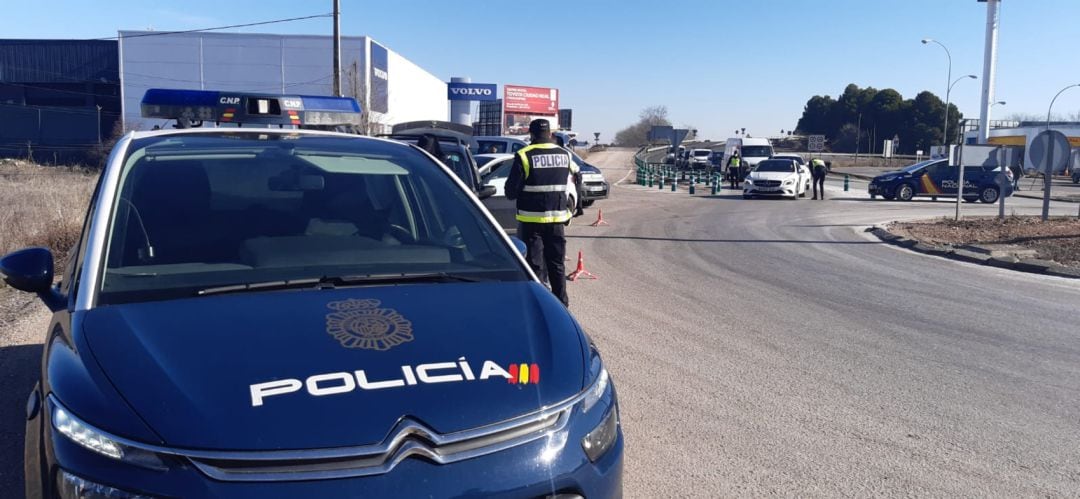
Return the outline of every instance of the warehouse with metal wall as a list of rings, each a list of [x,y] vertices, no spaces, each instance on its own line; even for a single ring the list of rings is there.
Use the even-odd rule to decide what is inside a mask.
[[[138,31],[121,31],[119,38],[120,75],[125,127],[133,129],[148,129],[163,123],[141,118],[139,103],[148,88],[174,88],[313,95],[330,95],[332,91],[332,38],[328,36],[222,33],[173,33]],[[342,92],[348,96],[355,96],[369,116],[372,134],[386,131],[395,123],[419,120],[445,120],[447,115],[447,96],[446,83],[403,57],[367,37],[342,37]]]
[[[119,119],[121,110],[118,47],[117,42],[105,40],[51,40],[9,39],[0,41],[0,116],[0,157],[25,157],[31,155],[40,162],[61,162],[86,161],[89,150],[95,149],[99,142],[107,140]]]

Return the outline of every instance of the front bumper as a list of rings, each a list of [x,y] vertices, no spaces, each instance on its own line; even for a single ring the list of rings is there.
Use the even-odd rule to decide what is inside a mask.
[[[585,182],[582,194],[582,200],[595,200],[608,198],[609,192],[609,185],[605,182]]]
[[[152,497],[319,497],[450,497],[467,496],[540,498],[558,494],[579,495],[585,497],[621,497],[624,441],[620,424],[613,445],[593,463],[582,448],[582,439],[596,428],[596,423],[610,413],[619,414],[614,387],[589,413],[582,413],[580,406],[574,408],[569,423],[563,428],[536,440],[497,452],[448,464],[439,464],[418,456],[404,458],[389,472],[371,476],[288,481],[220,481],[208,477],[185,457],[163,455],[167,470],[150,470],[106,458],[84,448],[51,430],[45,423],[43,456],[28,456],[28,462],[41,462],[45,497],[55,497],[49,492],[63,472],[105,486]]]
[[[782,186],[774,187],[761,187],[744,183],[743,190],[743,196],[759,196],[782,197],[797,197],[797,185]]]

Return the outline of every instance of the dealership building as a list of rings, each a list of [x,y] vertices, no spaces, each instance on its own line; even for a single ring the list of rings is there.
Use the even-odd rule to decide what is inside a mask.
[[[139,103],[148,88],[166,88],[239,91],[296,95],[331,95],[333,86],[332,51],[333,39],[329,36],[221,33],[166,33],[147,31],[121,31],[118,42],[120,82],[123,105],[123,120],[126,127],[146,129],[161,123],[141,118]],[[395,123],[420,120],[445,120],[447,115],[447,83],[407,59],[368,37],[341,37],[342,74],[342,94],[357,98],[363,110],[370,113],[371,133],[384,133]]]

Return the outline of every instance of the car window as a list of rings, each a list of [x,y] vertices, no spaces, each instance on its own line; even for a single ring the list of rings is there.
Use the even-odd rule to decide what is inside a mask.
[[[525,145],[516,142],[511,144],[511,152],[515,153],[521,149],[525,147]]]
[[[485,178],[486,181],[507,178],[509,175],[513,162],[513,158],[508,158],[492,165],[491,171]]]
[[[123,168],[112,215],[99,302],[112,303],[192,296],[196,290],[209,287],[329,276],[424,272],[475,273],[498,279],[524,279],[516,259],[468,196],[424,155],[414,149],[384,142],[342,137],[297,137],[232,133],[219,135],[189,134],[141,139],[133,143]]]
[[[773,155],[773,150],[771,146],[744,146],[741,151],[741,155],[744,157],[769,157]]]
[[[507,143],[503,141],[478,140],[479,147],[479,151],[486,154],[501,153],[506,153]]]

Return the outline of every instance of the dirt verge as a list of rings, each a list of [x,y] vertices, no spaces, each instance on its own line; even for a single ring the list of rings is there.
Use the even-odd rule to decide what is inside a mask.
[[[888,231],[929,245],[958,247],[977,246],[986,250],[1015,255],[1020,258],[1035,258],[1040,260],[1051,261],[1063,266],[1080,268],[1080,218],[1052,218],[1043,223],[1038,217],[1011,216],[1001,220],[991,217],[974,217],[958,221],[946,219],[912,222],[896,222],[889,225]]]

